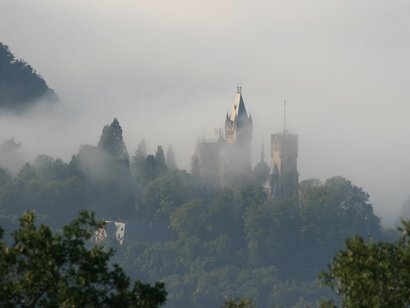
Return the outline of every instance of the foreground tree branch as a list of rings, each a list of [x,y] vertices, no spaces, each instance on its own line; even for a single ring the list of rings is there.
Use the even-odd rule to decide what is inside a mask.
[[[130,280],[119,266],[110,264],[110,259],[113,254],[113,250],[105,250],[99,246],[88,247],[89,241],[96,229],[103,225],[95,220],[94,214],[86,212],[81,212],[78,218],[64,227],[62,234],[53,234],[50,228],[44,225],[36,226],[35,221],[35,215],[31,212],[27,212],[20,219],[20,228],[13,234],[14,242],[10,247],[2,239],[3,232],[0,228],[0,306],[8,306],[35,307],[40,306],[135,307],[158,307],[165,303],[167,293],[162,282],[151,285],[137,281],[131,284]]]
[[[375,242],[372,240],[366,242],[359,236],[351,237],[346,240],[346,248],[340,251],[329,266],[328,271],[320,273],[320,277],[325,285],[329,286],[338,294],[342,296],[344,307],[409,307],[410,301],[410,222],[402,221],[404,227],[399,229],[402,233],[399,240],[391,243],[387,242]]]

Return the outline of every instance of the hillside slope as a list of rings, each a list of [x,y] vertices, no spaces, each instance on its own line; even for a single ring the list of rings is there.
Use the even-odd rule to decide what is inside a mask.
[[[18,109],[24,106],[33,105],[40,98],[44,96],[48,98],[55,97],[55,92],[48,87],[44,79],[27,63],[23,60],[16,59],[9,49],[7,45],[0,43],[0,108]]]

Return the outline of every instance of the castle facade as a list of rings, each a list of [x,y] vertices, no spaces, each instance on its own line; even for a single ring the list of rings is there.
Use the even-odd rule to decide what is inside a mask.
[[[262,145],[261,160],[253,171],[251,164],[251,150],[253,121],[252,116],[248,113],[243,99],[241,87],[238,87],[235,99],[230,112],[226,113],[224,129],[216,129],[213,138],[198,140],[192,160],[192,176],[204,184],[220,187],[229,187],[235,189],[245,185],[259,185],[264,187],[264,191],[272,198],[290,197],[297,192],[298,180],[297,164],[298,144],[298,136],[284,131],[280,133],[271,135],[271,152],[270,167],[265,161],[264,150]]]

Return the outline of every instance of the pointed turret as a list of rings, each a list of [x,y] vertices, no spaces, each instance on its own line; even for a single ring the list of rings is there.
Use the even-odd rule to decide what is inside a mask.
[[[270,169],[268,165],[265,161],[264,144],[263,140],[262,138],[262,142],[261,159],[259,163],[258,163],[254,169],[254,181],[255,185],[260,186],[262,186],[267,183]]]
[[[234,102],[232,106],[231,112],[226,119],[225,124],[225,135],[227,143],[233,144],[239,142],[243,142],[244,139],[250,142],[252,130],[252,117],[248,115],[243,98],[241,89],[243,88],[238,86],[236,96]]]
[[[252,184],[251,153],[252,119],[247,112],[242,94],[241,87],[238,87],[236,95],[231,110],[227,111],[224,121],[224,131],[216,128],[213,140],[205,140],[199,141],[192,159],[192,173],[194,178],[198,178],[201,182],[210,185],[227,186],[234,189],[238,189],[242,186]]]
[[[225,141],[226,145],[224,158],[225,162],[224,168],[225,180],[226,183],[234,183],[233,185],[239,187],[244,184],[250,182],[252,173],[251,162],[251,149],[252,127],[252,119],[248,115],[242,94],[242,88],[238,87],[234,102],[228,118],[226,118],[225,125]]]
[[[237,92],[234,103],[232,107],[231,112],[229,117],[232,122],[236,121],[239,119],[243,118],[248,119],[248,117],[245,105],[243,99],[241,89],[241,87],[237,87]]]

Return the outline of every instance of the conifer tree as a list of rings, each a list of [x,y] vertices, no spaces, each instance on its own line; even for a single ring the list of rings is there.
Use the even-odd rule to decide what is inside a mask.
[[[122,129],[120,125],[118,119],[114,118],[113,122],[109,125],[104,126],[100,139],[98,143],[98,148],[108,154],[113,158],[120,161],[127,161],[128,163],[129,156],[127,151],[126,146],[123,140]]]
[[[155,156],[155,164],[156,174],[159,175],[166,172],[167,170],[167,166],[165,162],[165,157],[164,152],[162,146],[158,145],[157,150]]]

